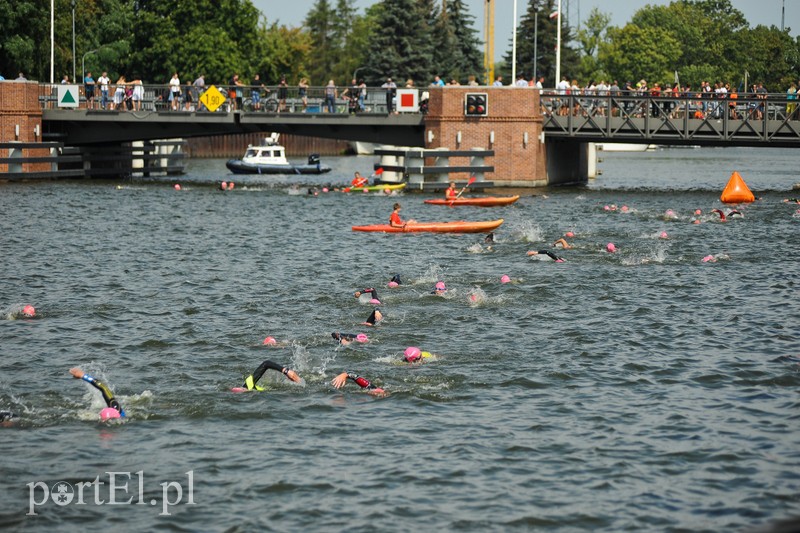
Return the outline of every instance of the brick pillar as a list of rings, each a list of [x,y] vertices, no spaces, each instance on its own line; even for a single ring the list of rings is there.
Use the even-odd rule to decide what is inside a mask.
[[[42,112],[39,102],[39,83],[33,82],[1,81],[0,86],[0,142],[6,143],[16,141],[27,143],[42,141]],[[23,163],[22,168],[23,172],[44,171],[50,170],[50,163]],[[41,157],[50,155],[49,149],[23,149],[22,157]],[[0,164],[0,172],[8,172],[8,164]],[[8,149],[2,149],[0,157],[9,157]]]
[[[542,121],[539,100],[539,90],[510,87],[460,87],[428,88],[430,93],[429,112],[425,120],[425,148],[436,148],[443,147],[454,150],[465,150],[473,148],[494,149],[495,158],[487,158],[486,164],[495,166],[495,173],[486,173],[486,179],[502,186],[542,186],[548,184],[545,145],[541,143]],[[465,94],[477,92],[488,94],[487,117],[467,117],[464,112]],[[451,158],[451,165],[469,165],[468,158]],[[468,175],[451,175],[452,179],[463,180],[468,179]],[[460,131],[461,143],[457,142]]]

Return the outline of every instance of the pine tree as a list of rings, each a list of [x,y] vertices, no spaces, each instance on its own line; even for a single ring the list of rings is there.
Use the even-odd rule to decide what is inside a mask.
[[[314,59],[308,68],[311,85],[325,85],[333,76],[339,50],[339,44],[336,40],[335,13],[328,0],[317,0],[307,15],[304,24],[310,33]],[[349,80],[334,80],[338,84],[345,83]]]
[[[482,71],[482,54],[480,50],[480,42],[476,35],[477,31],[473,28],[474,17],[470,15],[462,0],[448,0],[445,11],[440,15],[449,29],[448,34],[452,35],[454,46],[450,56],[449,75],[464,82],[468,76],[473,75],[480,80]]]
[[[433,47],[429,22],[430,11],[427,9],[431,4],[425,0],[383,0],[379,5],[376,21],[377,30],[370,38],[368,48],[370,53],[365,63],[365,71],[368,84],[380,84],[388,77],[392,77],[395,81],[410,78],[418,82],[432,78],[432,67]]]

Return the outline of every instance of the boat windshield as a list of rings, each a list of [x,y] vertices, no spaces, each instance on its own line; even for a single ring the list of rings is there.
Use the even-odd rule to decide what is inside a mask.
[[[248,157],[253,157],[257,156],[258,151],[255,149],[248,149],[246,152],[244,157],[250,158]]]

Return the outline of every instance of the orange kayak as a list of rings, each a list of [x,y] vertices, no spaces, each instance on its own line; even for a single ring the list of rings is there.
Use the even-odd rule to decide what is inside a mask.
[[[444,199],[440,198],[434,199],[424,200],[424,204],[452,206],[473,206],[488,207],[509,205],[515,202],[519,199],[519,195],[503,197],[480,197],[470,198]]]
[[[410,224],[403,228],[393,227],[388,224],[380,224],[360,226],[352,226],[352,231],[371,232],[398,233],[433,232],[434,233],[484,233],[492,231],[499,227],[504,222],[503,218],[498,220],[473,222],[469,221],[439,222],[419,222]]]

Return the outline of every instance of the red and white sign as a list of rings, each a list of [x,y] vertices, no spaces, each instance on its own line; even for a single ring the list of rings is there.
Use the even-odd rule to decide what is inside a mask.
[[[419,93],[418,89],[397,89],[396,94],[396,110],[399,112],[419,112]]]

